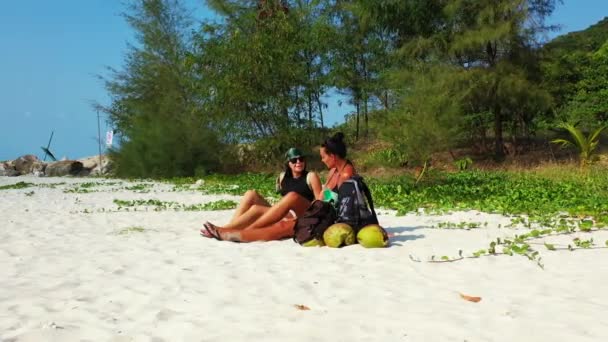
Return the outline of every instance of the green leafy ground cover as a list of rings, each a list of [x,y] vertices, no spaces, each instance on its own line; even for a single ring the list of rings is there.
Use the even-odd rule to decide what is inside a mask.
[[[254,189],[266,198],[278,198],[275,187],[276,175],[257,173],[244,173],[236,175],[227,175],[215,174],[203,178],[204,182],[196,189],[206,194],[221,194],[242,195],[246,190]],[[167,181],[174,184],[177,191],[184,190],[190,190],[193,183],[197,182],[197,178],[176,178]]]
[[[227,210],[236,208],[237,204],[236,202],[229,200],[221,200],[200,204],[196,204],[188,205],[172,201],[163,201],[155,199],[141,200],[126,200],[114,199],[113,201],[118,207],[118,211],[124,210],[128,212],[130,207],[136,211],[137,207],[152,207],[154,211],[174,210],[193,211]]]
[[[533,220],[541,223],[556,215],[565,213],[574,217],[590,217],[599,225],[608,224],[608,173],[602,170],[596,169],[587,173],[576,173],[569,170],[545,175],[531,172],[485,171],[475,170],[455,173],[441,172],[432,172],[417,185],[414,178],[408,175],[385,179],[366,177],[366,181],[370,187],[377,207],[396,210],[399,215],[425,208],[427,213],[474,209],[480,211],[510,215],[524,214],[529,216],[528,221]],[[265,197],[275,200],[279,197],[275,189],[275,175],[269,174],[244,173],[237,175],[211,175],[203,178],[203,182],[195,190],[191,186],[196,183],[197,178],[178,178],[165,181],[174,185],[174,191],[196,190],[206,194],[222,194],[241,195],[249,189],[254,189]],[[19,183],[1,186],[0,190],[17,189],[32,187],[53,187],[65,183],[50,184]],[[148,190],[149,184],[135,186],[126,189],[136,191]],[[90,189],[102,184],[84,183],[77,188]],[[223,203],[213,206],[229,209],[234,203]]]
[[[397,210],[401,214],[421,208],[436,210],[455,210],[474,209],[486,212],[506,214],[525,214],[533,216],[543,216],[565,212],[574,216],[591,216],[602,219],[608,212],[608,179],[600,174],[568,179],[552,179],[533,174],[523,174],[504,172],[471,171],[467,172],[438,174],[415,186],[411,178],[404,177],[385,181],[369,179],[371,191],[378,206]]]
[[[416,185],[413,177],[407,175],[386,179],[366,178],[377,207],[396,210],[401,215],[424,207],[429,212],[475,209],[480,211],[510,215],[525,214],[538,220],[563,213],[578,217],[593,217],[599,223],[608,223],[608,178],[605,172],[600,171],[577,175],[568,174],[545,176],[532,173],[521,173],[502,171],[468,171],[456,173],[435,172]],[[204,178],[204,184],[200,186],[199,190],[209,194],[227,194],[240,195],[249,189],[255,189],[264,196],[277,198],[274,175],[249,174],[231,176],[215,175]],[[181,178],[172,180],[177,189],[183,189],[193,184],[195,179]]]
[[[0,190],[4,190],[21,189],[32,187],[47,188],[54,188],[60,185],[64,185],[66,183],[62,182],[62,183],[38,184],[27,182],[26,182],[21,181],[16,183],[0,186]]]

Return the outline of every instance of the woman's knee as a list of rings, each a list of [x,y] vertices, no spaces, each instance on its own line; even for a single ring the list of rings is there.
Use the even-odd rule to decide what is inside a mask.
[[[282,198],[286,201],[282,205],[287,208],[295,211],[298,216],[302,215],[310,205],[310,201],[298,194],[294,192],[288,194]]]
[[[283,196],[283,197],[281,201],[283,202],[292,203],[299,200],[301,197],[300,195],[295,192],[290,192]]]
[[[257,196],[257,194],[256,190],[248,190],[244,193],[244,197],[247,198],[249,198]]]
[[[268,207],[261,205],[255,204],[251,206],[250,209],[251,210],[256,213],[260,214],[260,215],[268,211],[269,207]]]
[[[307,199],[300,195],[294,192],[289,192],[291,193],[286,194],[281,200],[282,203],[290,208],[294,208],[294,206],[307,206],[311,203]]]
[[[260,197],[256,190],[250,190],[246,191],[243,197],[245,201],[253,203],[257,201]]]

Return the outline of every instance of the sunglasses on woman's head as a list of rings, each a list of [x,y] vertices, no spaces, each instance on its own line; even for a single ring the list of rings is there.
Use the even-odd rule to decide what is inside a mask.
[[[290,163],[295,164],[299,161],[303,163],[304,161],[305,163],[305,158],[303,157],[295,157],[297,158],[293,158],[289,159],[289,161]]]

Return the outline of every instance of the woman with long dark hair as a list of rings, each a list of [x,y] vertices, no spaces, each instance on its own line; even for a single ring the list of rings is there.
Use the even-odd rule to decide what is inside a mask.
[[[337,202],[337,191],[339,187],[345,180],[349,179],[356,174],[355,168],[350,160],[346,159],[347,149],[344,141],[344,133],[338,132],[333,136],[325,140],[320,149],[320,154],[322,162],[326,165],[329,170],[328,176],[326,182],[323,186],[322,191],[322,196],[323,200]]]

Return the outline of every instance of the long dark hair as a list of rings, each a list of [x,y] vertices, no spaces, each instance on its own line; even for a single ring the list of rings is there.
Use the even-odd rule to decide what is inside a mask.
[[[341,132],[336,132],[333,136],[326,139],[321,145],[325,150],[331,154],[336,155],[343,159],[346,159],[347,150],[346,146],[344,142],[344,134]]]

